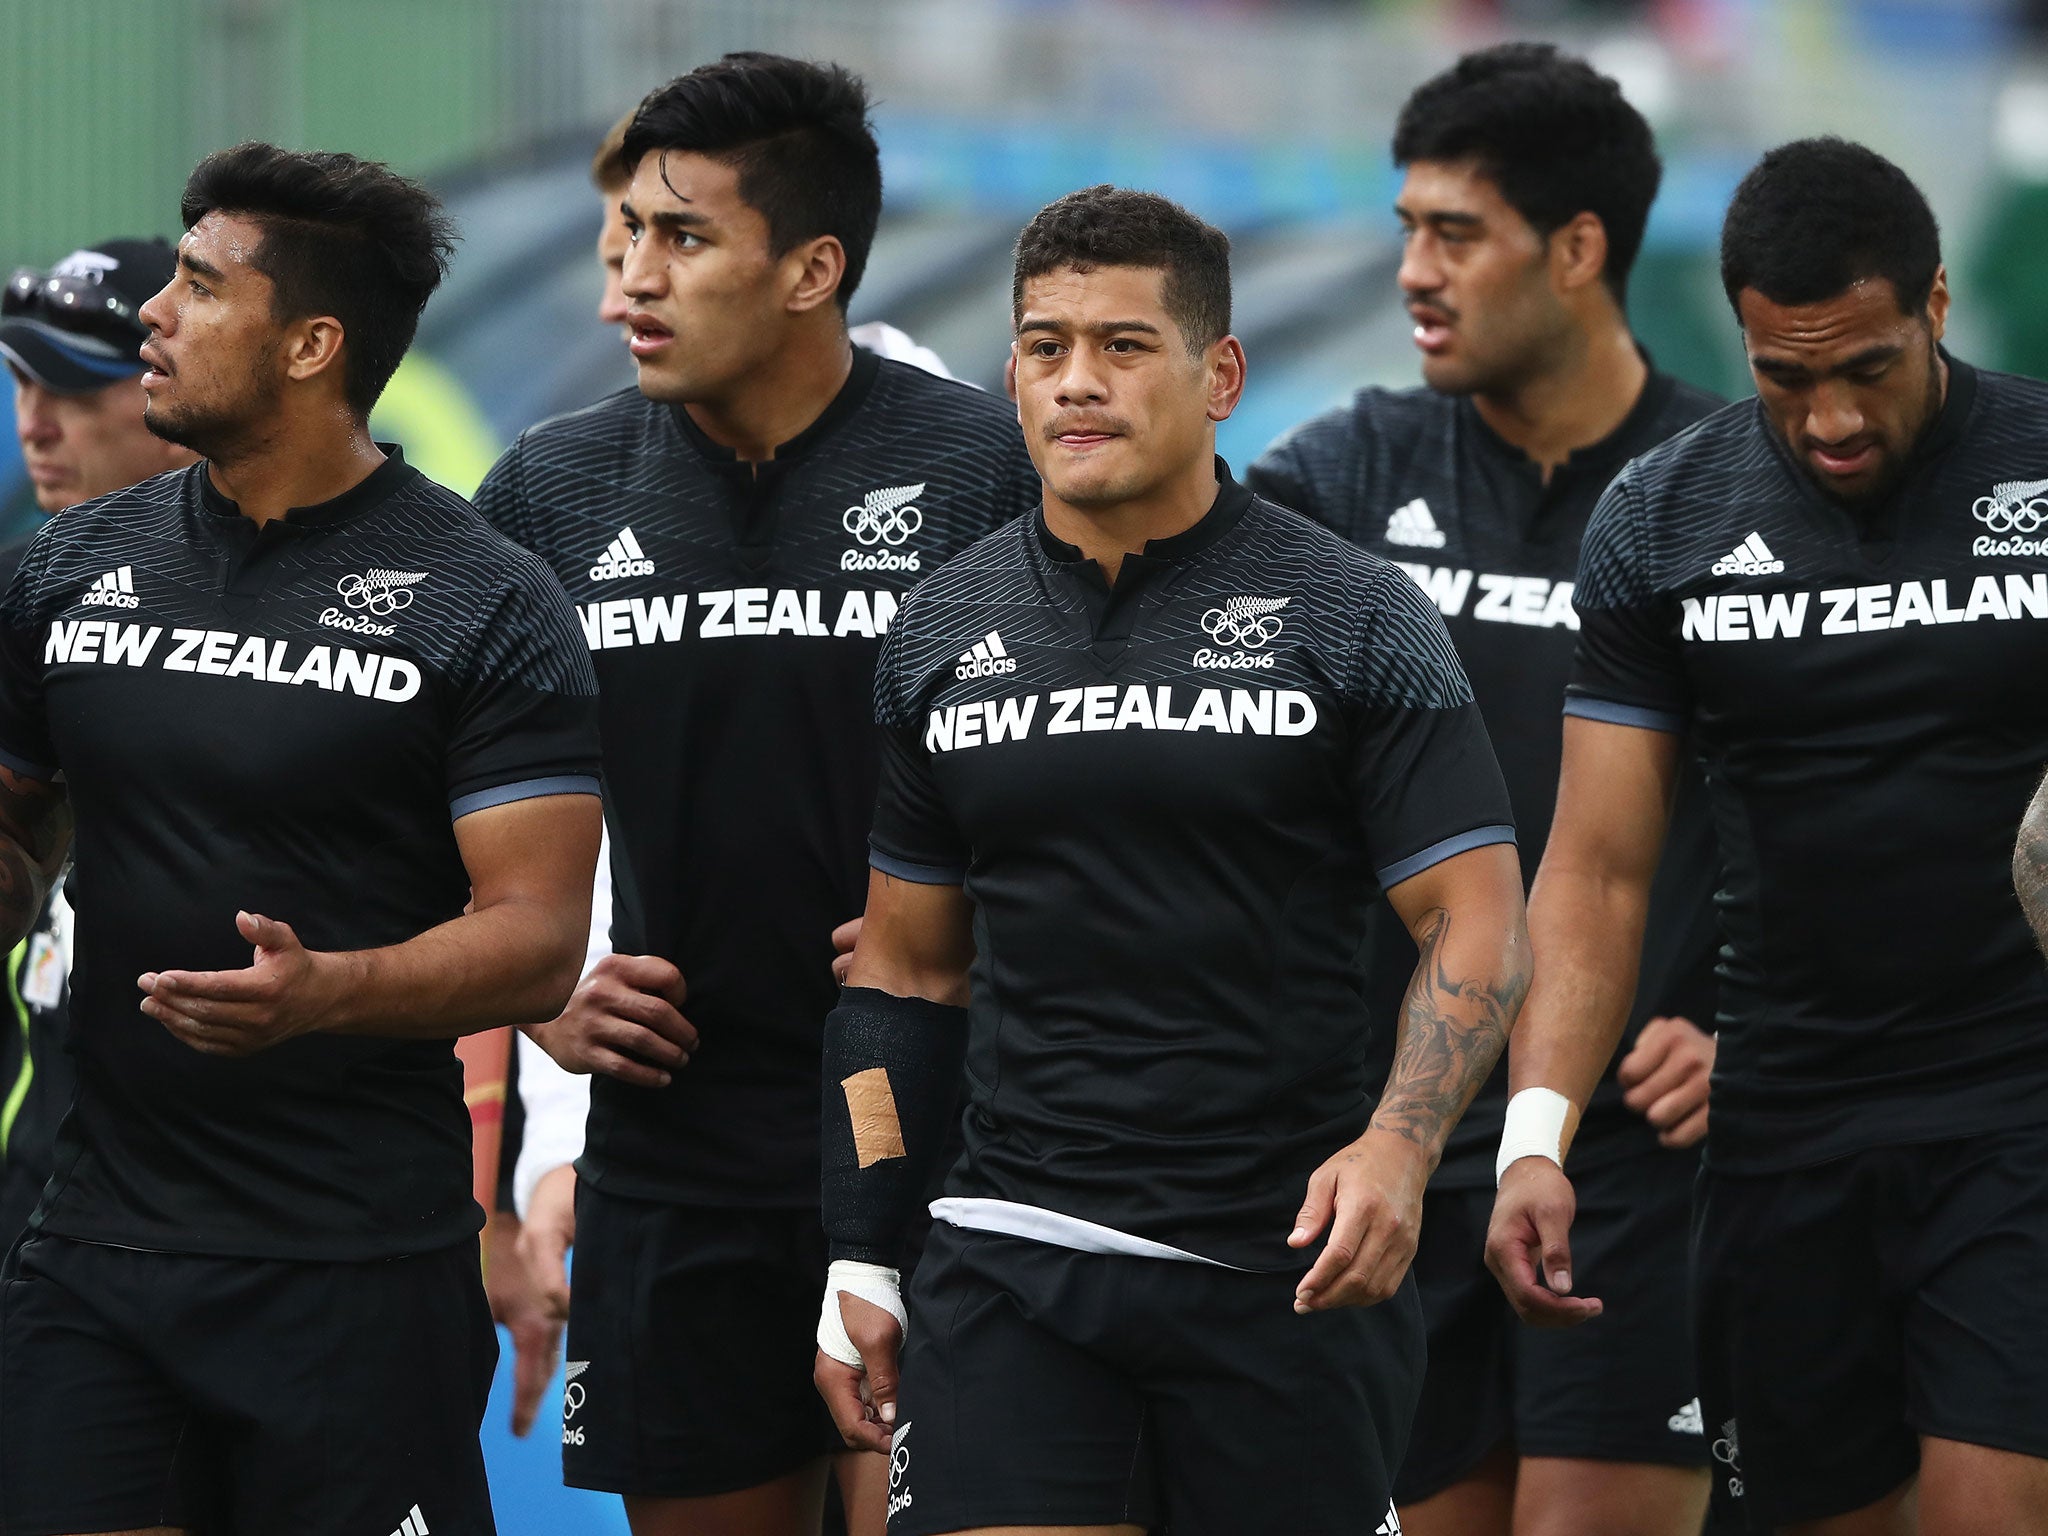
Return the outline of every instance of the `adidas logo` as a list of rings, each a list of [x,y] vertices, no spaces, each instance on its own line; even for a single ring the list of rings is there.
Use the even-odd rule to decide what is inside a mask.
[[[429,1527],[416,1503],[401,1523],[390,1536],[429,1536]]]
[[[655,574],[655,565],[645,555],[632,530],[628,527],[622,529],[609,544],[600,560],[589,568],[588,576],[594,582]]]
[[[139,600],[134,594],[132,566],[124,565],[114,570],[108,571],[96,580],[79,601],[84,606],[110,606],[133,609],[139,606]]]
[[[1704,1435],[1704,1421],[1699,1399],[1696,1397],[1667,1419],[1669,1429],[1679,1434]]]
[[[992,629],[984,638],[962,654],[955,670],[955,677],[963,680],[1014,673],[1017,666],[1016,659],[1008,654],[997,632]]]
[[[1402,1536],[1402,1527],[1397,1511],[1391,1503],[1385,1519],[1375,1528],[1374,1536]]]
[[[1761,575],[1782,573],[1785,568],[1784,562],[1776,558],[1758,534],[1753,531],[1741,544],[1711,567],[1711,573],[1718,576],[1733,575]]]
[[[1390,544],[1438,549],[1446,545],[1446,536],[1435,522],[1425,500],[1419,497],[1397,509],[1389,518],[1385,532],[1385,540]]]

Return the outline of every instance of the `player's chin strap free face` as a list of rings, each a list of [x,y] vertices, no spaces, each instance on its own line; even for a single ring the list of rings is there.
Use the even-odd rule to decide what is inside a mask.
[[[862,1355],[847,1333],[840,1300],[842,1293],[879,1307],[905,1326],[899,1267],[907,1234],[932,1185],[956,1110],[966,1041],[966,1009],[849,986],[824,1025],[821,1137],[823,1222],[831,1262],[818,1333],[819,1350],[846,1366],[863,1369]]]

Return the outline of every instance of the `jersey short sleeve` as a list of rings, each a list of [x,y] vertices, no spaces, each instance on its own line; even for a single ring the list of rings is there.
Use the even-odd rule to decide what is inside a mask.
[[[524,547],[531,547],[529,522],[522,482],[523,454],[526,440],[523,433],[492,467],[476,490],[472,501],[479,514],[499,532]]]
[[[38,539],[14,571],[0,602],[0,763],[25,776],[46,780],[56,778],[61,766],[49,731],[43,695],[42,629],[35,599],[46,541]]]
[[[913,677],[908,676],[904,624],[900,618],[882,649],[876,672],[875,716],[882,740],[880,780],[870,845],[869,864],[883,873],[920,884],[959,884],[964,880],[969,860],[968,846],[940,793],[922,737]]]
[[[1615,724],[1673,732],[1683,731],[1692,703],[1682,660],[1675,600],[1652,581],[1642,540],[1642,519],[1632,475],[1626,471],[1607,490],[1594,511],[1583,542],[1574,601],[1582,626],[1564,706],[1567,715]]]
[[[1358,727],[1351,767],[1353,788],[1379,884],[1387,889],[1462,851],[1515,840],[1513,817],[1505,784],[1467,680],[1439,615],[1420,591],[1404,579],[1390,577],[1378,583],[1378,609],[1368,631],[1357,688]]]
[[[1357,478],[1355,437],[1347,429],[1349,410],[1327,414],[1297,426],[1272,443],[1247,469],[1244,483],[1259,496],[1340,532],[1343,518],[1340,508],[1327,504],[1327,490],[1353,484]]]
[[[596,708],[596,682],[579,629],[565,595],[539,566],[527,570],[523,558],[519,575],[485,619],[467,666],[454,680],[453,728],[446,761],[451,815],[458,817],[512,801],[554,794],[599,793],[600,752]]]

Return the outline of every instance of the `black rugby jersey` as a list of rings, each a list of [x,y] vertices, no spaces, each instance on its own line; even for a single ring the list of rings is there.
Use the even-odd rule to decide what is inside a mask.
[[[1722,863],[1721,1035],[1707,1156],[1716,1167],[1743,1172],[1801,1166],[1867,1147],[1955,1136],[2048,1120],[2048,974],[2011,891],[2010,862],[2019,822],[2048,754],[2048,537],[2048,385],[1951,363],[1947,399],[1896,492],[1875,509],[1852,513],[1815,488],[1749,401],[1728,408],[1627,468],[1604,497],[1586,537],[1576,597],[1584,624],[1567,713],[1690,735],[1704,765]]]
[[[1385,1073],[1373,1077],[1361,951],[1366,915],[1382,890],[1464,849],[1514,838],[1507,796],[1467,684],[1436,612],[1401,573],[1299,516],[1253,497],[1219,464],[1220,496],[1198,525],[1126,558],[1115,586],[1035,515],[987,538],[914,592],[885,649],[876,702],[887,748],[871,860],[883,872],[925,882],[963,882],[976,910],[964,1154],[944,1193],[1035,1206],[1244,1268],[1304,1268],[1285,1240],[1313,1169],[1364,1131]]]
[[[1278,440],[1247,473],[1253,488],[1401,566],[1436,603],[1459,653],[1509,787],[1526,885],[1536,876],[1554,811],[1562,750],[1560,704],[1570,675],[1579,622],[1570,602],[1581,537],[1600,494],[1624,463],[1716,409],[1720,400],[1653,371],[1631,412],[1608,437],[1573,454],[1545,483],[1538,465],[1488,427],[1471,400],[1428,389],[1359,391],[1352,402],[1304,424]],[[1663,1014],[1680,1015],[1711,1031],[1715,1012],[1712,831],[1698,774],[1688,771],[1680,790],[1652,902],[1637,996],[1623,1043],[1587,1109],[1573,1147],[1574,1168],[1653,1148],[1656,1132],[1624,1106],[1614,1069],[1644,1022]],[[1505,1058],[1454,1133],[1434,1182],[1440,1187],[1491,1187],[1507,1095]],[[1371,920],[1369,996],[1378,1017],[1396,1018],[1418,955],[1404,924],[1383,905]]]
[[[819,419],[757,469],[704,437],[685,412],[627,390],[525,432],[478,491],[486,517],[552,565],[578,607],[599,680],[613,868],[615,951],[663,955],[682,970],[701,1047],[665,1090],[595,1079],[581,1175],[616,1194],[700,1204],[816,1206],[821,1026],[835,999],[830,931],[864,909],[867,835],[879,771],[871,721],[874,663],[902,595],[950,555],[1037,502],[1041,489],[1008,401],[857,349],[847,385]]]
[[[470,895],[453,819],[522,797],[598,791],[593,682],[572,614],[546,570],[388,448],[389,460],[344,495],[257,527],[214,489],[203,463],[68,510],[39,534],[0,607],[0,761],[39,778],[62,773],[76,814],[75,864],[66,889],[78,917],[70,1012],[78,1091],[58,1135],[57,1168],[40,1216],[43,1231],[145,1249],[275,1258],[368,1259],[433,1249],[475,1232],[469,1119],[452,1042],[309,1034],[239,1060],[196,1053],[141,1010],[137,976],[162,969],[243,969],[252,957],[233,920],[245,908],[288,922],[309,949],[348,950],[394,945],[461,914]]]

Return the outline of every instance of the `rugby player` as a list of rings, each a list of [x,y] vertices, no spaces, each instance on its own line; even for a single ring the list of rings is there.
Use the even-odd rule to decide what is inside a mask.
[[[1569,602],[1580,539],[1598,496],[1622,465],[1720,404],[1651,367],[1629,331],[1624,295],[1661,174],[1649,126],[1611,80],[1547,45],[1514,43],[1471,54],[1418,89],[1403,108],[1392,146],[1405,177],[1396,205],[1405,237],[1399,281],[1414,319],[1426,388],[1372,389],[1288,434],[1247,472],[1252,488],[1402,565],[1442,610],[1504,769],[1525,880],[1534,876],[1556,798],[1563,698],[1578,626]],[[1697,1536],[1708,1490],[1685,1292],[1688,1213],[1712,1055],[1713,839],[1696,773],[1680,793],[1648,924],[1646,952],[1622,1045],[1594,1093],[1574,1147],[1580,1270],[1614,1307],[1577,1333],[1522,1329],[1484,1267],[1507,1074],[1498,1070],[1452,1135],[1427,1197],[1415,1272],[1429,1334],[1429,1370],[1395,1495],[1408,1536]],[[1406,927],[1384,905],[1374,913],[1369,983],[1379,1016],[1389,1016],[1416,962]]]
[[[39,506],[49,514],[192,462],[196,455],[153,434],[143,420],[142,362],[136,350],[149,334],[136,313],[174,275],[175,253],[162,240],[120,239],[77,250],[46,272],[17,270],[0,299],[0,349],[13,379],[16,432]],[[72,914],[58,875],[33,930],[8,960],[7,983],[13,1016],[0,1025],[10,1038],[0,1057],[0,1247],[10,1246],[22,1229],[53,1168],[55,1129],[72,1093],[73,1073],[62,1043],[66,1026]],[[29,543],[26,538],[0,549],[0,588],[11,580]]]
[[[1722,230],[1722,274],[1759,392],[1631,464],[1612,484],[1588,527],[1575,596],[1583,626],[1569,694],[1558,808],[1531,902],[1537,977],[1515,1044],[1489,1259],[1516,1308],[1538,1323],[1576,1323],[1597,1311],[1568,1241],[1575,1190],[1558,1165],[1628,1016],[1647,905],[1682,750],[1704,760],[1721,861],[1720,1041],[1694,1235],[1702,1400],[1718,1496],[1754,1529],[1852,1536],[1916,1529],[1950,1534],[2048,1532],[2048,1388],[2035,1295],[2048,1250],[2048,984],[2007,875],[2017,825],[2048,749],[2048,705],[2035,681],[2048,657],[2047,386],[1970,367],[1941,348],[1950,299],[1933,214],[1905,173],[1867,148],[1825,137],[1768,152],[1739,186]]]
[[[811,1385],[812,1341],[826,1265],[817,1178],[820,1027],[833,999],[833,930],[860,914],[879,758],[870,720],[875,657],[902,595],[938,562],[1032,505],[1039,484],[1006,401],[851,346],[844,321],[880,216],[881,172],[863,85],[844,69],[741,53],[676,79],[644,100],[623,140],[631,244],[623,269],[639,386],[528,431],[478,493],[487,517],[550,562],[580,607],[599,678],[614,875],[612,945],[560,1018],[532,1033],[563,1066],[597,1076],[582,1159],[538,1178],[528,1209],[530,1243],[576,1241],[563,1464],[570,1484],[620,1492],[637,1535],[816,1532],[837,1433]],[[880,1529],[884,1463],[843,1457],[849,1516]],[[847,1486],[867,1461],[865,1492]]]
[[[1422,1325],[1408,1270],[1424,1186],[1452,1124],[1492,1067],[1526,984],[1522,894],[1506,792],[1440,616],[1397,569],[1234,484],[1213,443],[1244,387],[1244,354],[1229,329],[1228,241],[1156,195],[1097,186],[1054,202],[1020,236],[1015,272],[1016,384],[1025,436],[1046,485],[1041,511],[986,538],[914,592],[890,635],[876,685],[885,756],[865,926],[826,1038],[824,1189],[835,1264],[820,1321],[819,1383],[849,1444],[890,1447],[892,1532],[1030,1529],[1340,1532],[1397,1529],[1388,1496],[1420,1382]],[[1359,959],[1366,912],[1384,887],[1422,945],[1389,1079],[1375,1110]],[[964,1051],[966,1152],[949,1174],[912,1291],[899,1397],[897,1256],[947,1129]]]
[[[142,308],[147,422],[206,462],[68,510],[41,533],[0,605],[0,931],[22,932],[77,825],[72,1040],[80,1077],[49,1187],[0,1284],[0,1523],[12,1536],[113,1531],[492,1532],[477,1431],[497,1352],[479,1274],[470,1131],[452,1037],[550,1016],[572,987],[599,832],[594,684],[570,609],[545,569],[366,433],[366,420],[444,269],[452,233],[431,196],[378,164],[249,143],[202,160],[185,187],[177,277]]]

